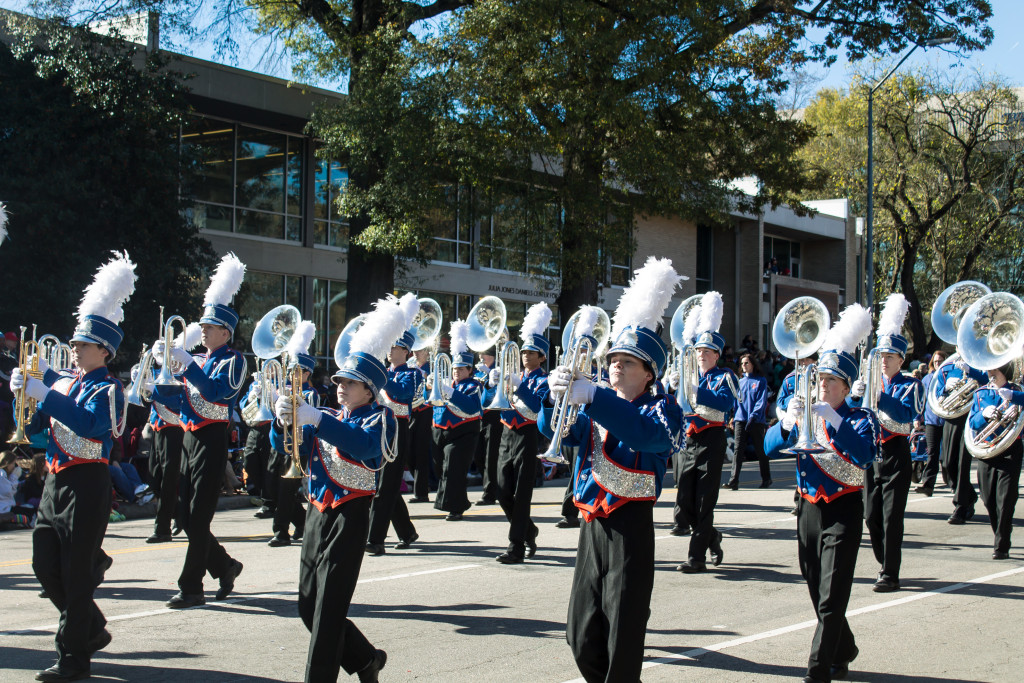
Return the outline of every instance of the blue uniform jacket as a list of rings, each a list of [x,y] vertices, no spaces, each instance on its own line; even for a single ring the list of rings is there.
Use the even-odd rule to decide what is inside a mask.
[[[418,368],[411,368],[406,364],[401,365],[387,370],[388,379],[383,389],[381,397],[381,403],[391,409],[398,418],[408,420],[411,414],[413,400],[424,382],[423,375]]]
[[[494,369],[494,364],[491,364],[486,372],[477,371],[474,375],[475,379],[481,384],[482,390],[482,405],[485,407],[491,404],[497,392],[497,385],[493,386],[488,386],[490,370]]]
[[[794,394],[796,389],[796,385],[797,371],[793,371],[786,375],[781,384],[776,400],[776,410],[781,420],[781,413],[787,412],[789,402]]]
[[[110,407],[111,386],[114,394],[116,420],[120,420],[124,410],[124,394],[121,382],[109,374],[108,369],[104,366],[83,375],[79,372],[64,374],[48,369],[42,380],[51,390],[38,406],[37,413],[27,432],[37,433],[49,426],[50,434],[46,448],[46,459],[53,474],[69,466],[95,462],[108,463],[113,440]]]
[[[716,366],[700,376],[698,383],[697,402],[702,408],[719,412],[718,419],[707,420],[694,412],[684,415],[685,434],[689,436],[711,427],[721,427],[728,421],[730,413],[734,412],[736,405],[736,401],[729,387],[726,375],[733,375],[730,369]]]
[[[574,503],[587,521],[597,517],[606,517],[617,508],[633,500],[656,501],[660,493],[668,458],[682,449],[682,412],[672,396],[645,392],[631,402],[619,397],[613,389],[596,387],[593,402],[582,409],[568,436],[562,441],[563,445],[580,447],[573,474]],[[548,438],[552,437],[552,406],[546,403],[540,415],[539,428]]]
[[[734,417],[735,421],[742,421],[750,423],[766,423],[766,413],[768,398],[768,387],[767,380],[762,376],[753,376],[745,374],[739,380],[739,399]]]
[[[481,399],[483,392],[481,384],[475,378],[471,377],[454,384],[452,394],[445,406],[433,406],[433,425],[438,428],[448,430],[468,422],[481,419],[482,415],[482,408]]]
[[[186,382],[185,390],[180,397],[180,412],[182,425],[186,431],[193,431],[212,423],[229,421],[246,369],[245,358],[237,351],[224,345],[208,354],[193,354],[195,362],[190,363],[179,378]],[[157,386],[154,391],[154,399],[166,403],[166,399],[181,392],[164,390]]]
[[[968,419],[970,426],[977,433],[986,427],[987,421],[982,413],[987,406],[999,406],[1003,403],[997,392],[998,388],[991,384],[987,384],[975,392]],[[1024,393],[1019,385],[1008,382],[1005,386],[1013,391],[1010,403],[1024,408]],[[992,441],[998,438],[1001,434],[995,434],[988,441]],[[1018,435],[1017,439],[1022,438]]]
[[[934,413],[931,408],[929,402],[925,399],[922,420],[925,425],[940,426],[944,425],[944,420]],[[926,398],[931,388],[931,384],[935,380],[936,372],[934,371],[922,377],[922,386],[923,392]]]
[[[932,387],[933,390],[938,391],[940,395],[945,393],[944,387],[950,378],[963,378],[964,374],[952,363],[945,362],[934,372],[935,378],[933,381],[939,382],[939,388]],[[967,373],[968,377],[977,381],[979,386],[983,386],[988,383],[988,377],[987,373],[967,365]]]
[[[907,437],[913,429],[913,421],[919,417],[923,409],[922,402],[925,397],[920,380],[898,372],[892,379],[882,378],[883,388],[878,400],[879,423],[881,428],[881,442],[883,443],[897,436]],[[862,405],[862,399],[848,398],[849,403],[855,406]],[[893,430],[886,429],[884,423],[888,423]]]
[[[546,374],[542,368],[538,368],[530,372],[524,374],[521,383],[514,393],[513,400],[514,410],[501,411],[501,421],[506,427],[517,428],[530,424],[535,424],[542,407],[546,401],[549,392]]]
[[[323,414],[318,426],[307,425],[303,427],[303,437],[299,452],[303,468],[308,474],[308,495],[310,503],[322,512],[328,508],[336,508],[348,500],[363,496],[373,496],[376,490],[376,475],[382,459],[382,430],[387,430],[383,437],[386,444],[391,444],[397,436],[397,422],[391,410],[372,402],[349,413],[345,410],[321,409]],[[270,433],[271,446],[277,451],[283,452],[283,432],[279,421],[275,420]]]
[[[843,495],[860,491],[863,486],[863,473],[875,460],[878,453],[878,441],[880,430],[875,416],[869,410],[851,406],[844,402],[836,409],[843,419],[839,429],[834,428],[822,418],[816,418],[816,439],[820,445],[829,446],[832,450],[823,454],[813,456],[804,454],[797,456],[797,486],[803,498],[813,503],[820,500],[830,502]],[[796,444],[799,436],[799,424],[790,431],[784,432],[781,420],[768,430],[764,444],[766,455],[770,458],[786,457],[780,450]]]

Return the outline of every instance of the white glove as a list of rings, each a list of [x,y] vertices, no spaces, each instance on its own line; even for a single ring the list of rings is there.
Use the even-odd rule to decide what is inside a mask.
[[[838,429],[842,422],[842,417],[826,402],[820,401],[813,404],[812,409],[813,414],[826,420],[833,428]]]
[[[803,401],[798,397],[793,397],[790,402],[782,418],[783,429],[790,432],[798,422],[798,418],[803,409]]]
[[[488,376],[488,386],[492,387],[496,386],[500,378],[500,372],[498,368],[494,368],[489,371]]]
[[[954,363],[954,366],[959,370],[966,376],[968,372],[968,365],[962,359],[958,358]]]
[[[489,373],[489,368],[483,362],[479,362],[476,366],[476,370],[480,373]]]
[[[594,398],[596,387],[590,379],[582,377],[574,380],[570,389],[569,398],[570,405],[579,405],[588,404],[592,402]]]
[[[1007,387],[1002,387],[996,390],[998,395],[999,395],[1000,399],[1006,402],[1010,402],[1013,392],[1013,391]]]
[[[275,412],[282,424],[286,427],[291,427],[294,418],[295,423],[301,426],[309,425],[318,426],[322,416],[322,414],[320,410],[304,402],[299,403],[296,415],[292,416],[291,398],[282,396],[275,401]]]
[[[521,385],[522,381],[522,377],[519,375],[512,375],[509,379],[512,389],[512,390],[516,390]]]
[[[154,342],[152,346],[152,351],[154,362],[157,366],[162,366],[163,362],[165,346],[164,340],[161,339]]]
[[[24,387],[26,396],[37,401],[43,401],[50,390],[43,382],[32,377],[27,377],[22,374],[20,368],[15,368],[12,372],[10,383],[12,392],[17,391]]]
[[[559,366],[548,375],[548,384],[550,395],[557,397],[564,393],[568,387],[572,377],[571,371],[567,368],[563,366]]]
[[[989,405],[984,408],[982,412],[983,417],[987,420],[993,419],[996,415],[998,410],[997,406],[993,405]]]
[[[673,371],[669,373],[668,382],[668,387],[673,391],[678,390],[680,377],[678,371]]]
[[[858,379],[854,381],[851,389],[851,393],[852,397],[858,399],[864,396],[866,389],[866,384],[862,379]]]
[[[178,346],[173,346],[170,352],[171,359],[185,368],[195,360],[189,352]]]
[[[38,356],[38,367],[40,371],[43,375],[50,369],[50,367],[43,356]],[[37,357],[33,353],[29,358],[29,365],[31,366],[33,359]]]
[[[441,385],[440,390],[441,394],[444,396],[445,400],[449,400],[454,392],[454,387],[446,385]]]
[[[946,381],[944,388],[946,392],[952,391],[956,389],[959,384],[960,378],[954,377],[949,377]]]

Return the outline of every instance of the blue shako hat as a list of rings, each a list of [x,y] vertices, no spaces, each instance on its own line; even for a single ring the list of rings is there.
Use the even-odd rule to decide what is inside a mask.
[[[909,343],[907,339],[901,335],[889,335],[879,336],[877,339],[876,349],[881,352],[889,352],[898,354],[905,358]]]
[[[718,331],[722,321],[724,306],[721,294],[714,291],[709,291],[702,296],[700,304],[700,313],[696,324],[694,348],[707,348],[721,354],[725,345],[725,339]]]
[[[295,354],[295,359],[298,365],[307,371],[312,372],[316,369],[316,359],[311,355],[304,353]]]
[[[391,294],[373,304],[373,310],[363,315],[361,325],[350,332],[351,321],[336,343],[334,357],[339,369],[332,379],[336,384],[340,378],[346,377],[365,383],[376,396],[388,382],[384,361],[394,344],[411,327],[411,319],[408,312],[412,306],[405,306],[406,296],[401,301]],[[413,300],[415,305],[415,296],[410,294]]]
[[[402,337],[395,342],[394,346],[405,348],[407,350],[411,351],[416,338],[412,331],[410,330],[403,333]]]
[[[879,318],[876,349],[877,351],[895,353],[905,358],[909,343],[907,339],[901,334],[905,318],[909,310],[909,303],[901,292],[888,295]]]
[[[241,286],[246,267],[233,252],[228,252],[221,260],[212,276],[204,298],[204,310],[199,322],[203,324],[209,324],[223,326],[233,333],[239,319],[238,313],[230,305],[233,298]]]
[[[723,336],[717,332],[704,331],[699,334],[694,344],[694,348],[706,348],[711,349],[721,354],[725,345],[725,340]]]
[[[119,325],[124,318],[123,305],[130,297],[134,291],[136,282],[135,265],[129,258],[126,252],[114,252],[113,258],[98,269],[93,281],[86,289],[77,312],[78,324],[70,341],[100,344],[109,352],[111,359],[115,356],[123,337],[123,332]]]
[[[340,378],[348,378],[363,382],[369,386],[370,390],[377,395],[387,382],[387,375],[385,366],[379,359],[364,352],[354,352],[349,354],[342,365],[332,378],[333,383],[337,383]]]
[[[474,353],[468,349],[468,337],[469,327],[467,323],[461,320],[456,320],[452,322],[450,329],[450,343],[449,347],[453,368],[474,366]]]
[[[607,354],[625,353],[636,357],[647,363],[656,379],[661,374],[667,355],[667,349],[658,332],[663,322],[664,313],[679,283],[688,278],[677,274],[670,259],[651,256],[642,267],[634,271],[634,276],[621,295],[614,314],[613,325],[610,336],[611,344]]]
[[[821,374],[831,374],[837,376],[851,386],[859,374],[859,364],[853,353],[858,345],[869,338],[871,330],[871,312],[859,304],[851,304],[844,309],[825,337],[816,370]]]
[[[667,355],[667,347],[659,335],[654,331],[644,327],[634,327],[630,326],[620,332],[607,352],[606,357],[614,353],[625,353],[638,358],[648,364],[656,377],[661,375]]]
[[[534,351],[549,356],[550,344],[545,334],[552,317],[552,312],[549,306],[542,301],[534,304],[528,309],[520,329],[520,351]]]

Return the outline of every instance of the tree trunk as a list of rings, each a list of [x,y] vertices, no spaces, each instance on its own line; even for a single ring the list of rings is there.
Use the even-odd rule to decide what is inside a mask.
[[[924,325],[923,314],[914,282],[914,272],[918,254],[919,244],[914,244],[904,241],[903,248],[903,258],[900,268],[900,283],[902,292],[910,305],[907,320],[910,328],[911,340],[911,346],[908,352],[908,359],[922,355],[928,347],[928,340]]]

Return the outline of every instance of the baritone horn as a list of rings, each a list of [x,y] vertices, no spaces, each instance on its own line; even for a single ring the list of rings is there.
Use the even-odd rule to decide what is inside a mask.
[[[40,349],[39,345],[35,339],[35,325],[33,325],[33,332],[32,339],[25,339],[26,327],[21,325],[18,368],[27,383],[14,393],[15,402],[14,411],[15,430],[9,440],[12,443],[22,445],[29,444],[30,440],[27,436],[25,430],[35,414],[37,407],[37,401],[26,394],[25,390],[29,377],[42,380],[43,374],[39,367]]]
[[[830,314],[824,304],[814,297],[805,296],[792,299],[778,313],[773,324],[772,341],[779,353],[798,362],[800,358],[805,358],[818,351],[830,327]],[[802,396],[804,404],[799,426],[799,438],[797,444],[781,452],[789,454],[814,454],[828,450],[816,443],[810,427],[813,423],[812,407],[814,403],[817,380],[817,366],[813,363],[809,364],[800,372],[798,363],[794,396]]]
[[[285,455],[289,457],[290,465],[287,471],[279,476],[284,479],[301,479],[305,474],[302,467],[301,458],[301,445],[303,441],[302,429],[295,418],[297,414],[299,406],[303,401],[302,392],[302,368],[297,361],[293,359],[289,372],[289,381],[288,396],[291,406],[292,422],[289,428],[283,431],[283,450]]]
[[[281,362],[276,359],[284,353],[284,349],[301,320],[301,312],[294,306],[285,304],[276,307],[267,312],[256,325],[251,340],[251,345],[255,356],[262,361],[258,370],[254,375],[254,381],[258,387],[258,398],[254,401],[249,401],[243,410],[242,418],[250,427],[275,419],[272,410],[274,392],[282,394],[285,384],[285,369]]]
[[[696,351],[693,347],[694,340],[685,338],[685,321],[693,309],[701,303],[703,295],[697,294],[686,299],[679,305],[673,315],[670,325],[669,333],[673,352],[666,362],[666,370],[663,377],[663,383],[667,384],[672,369],[678,372],[680,386],[683,390],[679,394],[683,399],[683,407],[685,412],[693,412],[693,406],[697,406],[696,396],[692,389],[699,383],[699,365]]]
[[[931,315],[932,330],[946,343],[958,346],[958,330],[962,319],[971,305],[983,297],[991,294],[991,289],[982,283],[974,281],[961,281],[943,290],[934,302]],[[978,382],[963,374],[953,366],[962,357],[959,351],[948,357],[936,373],[936,377],[947,377],[954,380],[951,384],[951,388],[947,391],[945,383],[936,380],[931,383],[927,396],[928,405],[935,414],[945,420],[961,417],[968,412],[975,391],[978,387]],[[941,369],[950,366],[948,373]]]
[[[488,296],[479,300],[470,311],[467,317],[469,328],[467,336],[467,346],[476,353],[482,353],[499,344],[506,336],[507,311],[502,299],[492,296]],[[511,378],[522,371],[519,347],[514,341],[506,340],[497,355],[496,366],[499,370],[498,389],[493,399],[484,409],[492,411],[512,410],[512,399]]]

